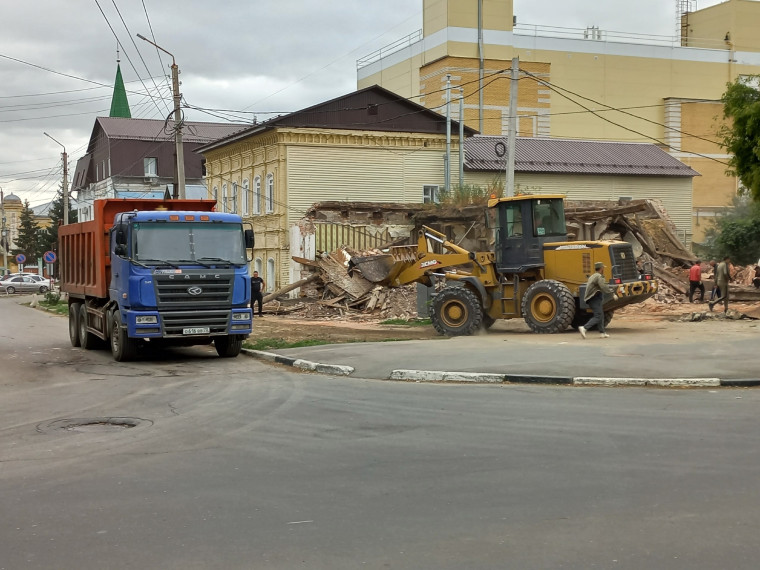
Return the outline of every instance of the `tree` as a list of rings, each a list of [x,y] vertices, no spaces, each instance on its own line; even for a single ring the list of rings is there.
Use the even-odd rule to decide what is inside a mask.
[[[57,250],[58,234],[58,227],[63,221],[63,196],[61,191],[51,204],[49,212],[51,223],[48,228],[41,230],[41,246],[45,251],[49,249],[53,250]],[[69,200],[69,208],[68,223],[77,223],[77,212],[71,208],[71,203]]]
[[[745,197],[739,197],[734,200],[734,207],[724,215],[715,219],[714,226],[705,232],[705,242],[695,248],[703,258],[721,259],[726,255],[730,255],[733,262],[743,265],[757,263],[760,252],[760,202],[751,201]]]
[[[27,199],[25,203],[20,215],[20,220],[18,237],[16,241],[17,247],[12,253],[16,255],[20,253],[25,255],[28,263],[36,263],[37,258],[43,253],[40,249],[39,235],[40,229],[34,218],[35,217]]]
[[[739,77],[732,83],[728,83],[726,91],[722,97],[724,108],[724,116],[728,122],[720,129],[719,134],[722,140],[722,144],[731,155],[729,162],[729,173],[736,175],[755,201],[760,201],[760,91],[756,86],[760,76]]]

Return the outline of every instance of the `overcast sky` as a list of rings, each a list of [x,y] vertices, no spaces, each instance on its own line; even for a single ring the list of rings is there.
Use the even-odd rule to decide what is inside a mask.
[[[6,195],[13,192],[34,206],[52,200],[61,183],[61,147],[42,134],[46,132],[67,148],[71,175],[77,159],[83,155],[96,116],[108,116],[116,67],[116,40],[122,45],[121,66],[133,117],[163,119],[172,107],[170,84],[165,79],[171,59],[135,36],[139,32],[174,54],[181,71],[182,93],[187,104],[212,110],[211,114],[186,109],[188,120],[223,122],[222,117],[243,122],[268,119],[274,114],[294,111],[356,90],[356,59],[422,28],[422,0],[223,0],[217,3],[195,0],[168,2],[164,0],[7,0],[3,2],[0,60],[0,184]],[[674,0],[513,0],[519,24],[581,28],[594,25],[606,30],[675,36],[676,27]],[[717,4],[721,0],[697,0],[698,9]],[[157,89],[163,100],[155,98]]]

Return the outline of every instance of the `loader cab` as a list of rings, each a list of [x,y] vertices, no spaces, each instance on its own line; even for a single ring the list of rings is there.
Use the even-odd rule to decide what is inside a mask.
[[[486,214],[487,225],[493,231],[494,248],[496,259],[496,268],[499,273],[521,273],[533,269],[538,269],[544,266],[543,249],[544,243],[567,241],[567,236],[562,195],[524,195],[490,200]]]

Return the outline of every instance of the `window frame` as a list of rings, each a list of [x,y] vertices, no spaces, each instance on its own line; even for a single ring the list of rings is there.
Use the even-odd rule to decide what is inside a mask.
[[[268,173],[266,179],[266,188],[265,205],[265,209],[266,213],[274,213],[274,177],[272,173]]]

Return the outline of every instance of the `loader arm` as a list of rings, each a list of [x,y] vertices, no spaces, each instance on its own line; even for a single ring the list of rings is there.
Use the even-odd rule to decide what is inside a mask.
[[[415,282],[432,285],[432,274],[456,267],[456,272],[449,274],[455,279],[464,276],[474,276],[487,282],[494,282],[493,253],[473,253],[447,240],[445,235],[427,226],[423,226],[419,231],[417,245],[397,246],[391,247],[387,253],[361,257],[353,257],[349,263],[349,273],[357,269],[367,280],[390,287],[398,287]],[[440,243],[445,253],[435,253],[430,246],[430,241]]]

